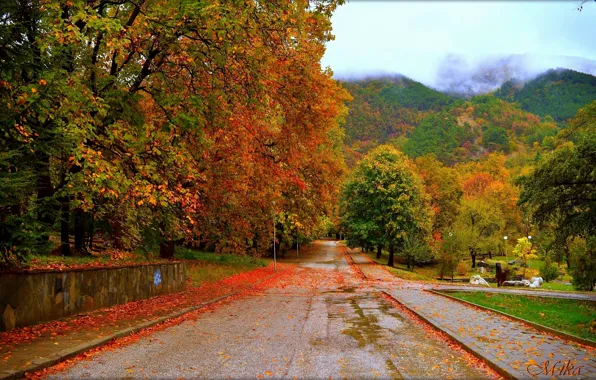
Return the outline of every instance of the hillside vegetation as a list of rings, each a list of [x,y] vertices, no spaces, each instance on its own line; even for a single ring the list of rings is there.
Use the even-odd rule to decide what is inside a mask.
[[[524,110],[542,116],[549,115],[557,121],[561,122],[573,117],[582,106],[596,99],[596,77],[571,70],[563,69],[551,70],[524,84],[517,83],[513,81],[506,82],[495,94],[499,98],[512,102],[518,102]]]

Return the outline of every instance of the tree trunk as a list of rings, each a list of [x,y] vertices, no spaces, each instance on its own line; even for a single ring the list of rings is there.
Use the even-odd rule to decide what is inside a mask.
[[[94,217],[93,213],[90,214],[89,226],[88,243],[88,247],[90,251],[93,247],[93,243],[94,225]]]
[[[379,259],[380,259],[382,255],[382,247],[380,244],[378,247],[377,245],[377,249],[376,258]]]
[[[75,251],[79,254],[83,252],[85,247],[84,243],[85,235],[85,215],[84,211],[80,208],[76,208],[74,211],[74,233]]]
[[[567,266],[567,270],[571,270],[570,259],[570,251],[567,245],[565,245],[565,258]]]
[[[37,182],[37,194],[38,202],[43,202],[44,199],[50,197],[54,195],[54,189],[51,183],[50,175],[45,173],[46,168],[41,168],[44,170],[44,174],[40,175]],[[57,210],[57,206],[52,206],[53,209],[51,213],[47,208],[42,207],[41,211],[37,217],[38,221],[46,228],[51,229],[54,223]],[[49,239],[50,233],[43,233],[41,236],[42,241],[47,242]],[[43,160],[49,167],[49,156],[44,156]]]
[[[389,257],[387,265],[391,267],[394,267],[394,256],[395,250],[393,244],[389,244]]]
[[[170,240],[166,240],[168,241],[161,242],[160,245],[160,257],[163,258],[169,259],[174,258],[174,248],[175,246],[174,241]]]
[[[61,254],[64,256],[70,256],[71,254],[70,250],[69,231],[70,213],[69,206],[70,206],[68,198],[61,198],[61,222],[60,226],[61,236]]]
[[[120,217],[118,212],[112,220],[112,227],[114,244],[114,248],[119,249],[124,249],[124,245],[123,234],[124,227],[122,221]]]

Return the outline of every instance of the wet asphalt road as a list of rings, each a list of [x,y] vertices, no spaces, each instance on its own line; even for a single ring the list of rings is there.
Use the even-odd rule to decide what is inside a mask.
[[[295,271],[272,285],[254,291],[199,314],[197,318],[155,333],[132,344],[113,351],[107,351],[81,362],[64,372],[52,376],[52,378],[268,378],[477,378],[485,377],[484,373],[470,364],[458,353],[403,315],[381,296],[379,291],[359,277],[350,266],[336,243],[331,241],[317,241],[301,252],[299,260],[290,259],[299,266]]]

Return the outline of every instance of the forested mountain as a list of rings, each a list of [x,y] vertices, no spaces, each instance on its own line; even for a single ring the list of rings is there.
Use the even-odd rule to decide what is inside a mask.
[[[549,115],[559,122],[564,121],[574,116],[581,107],[596,99],[596,77],[594,76],[567,69],[550,70],[534,79],[525,83],[521,83],[514,81],[507,81],[501,88],[495,92],[496,96],[507,101],[518,102],[524,110],[543,116]]]
[[[421,121],[428,111],[438,111],[445,106],[453,103],[455,98],[441,93],[403,76],[393,76],[353,82],[342,82],[343,87],[349,91],[355,99],[349,104],[350,111],[344,126],[346,133],[346,140],[348,144],[358,141],[374,141],[383,142],[393,136],[399,136],[409,131]]]
[[[346,157],[349,165],[354,164],[362,155],[375,146],[390,141],[411,157],[417,157],[431,153],[444,163],[454,163],[476,158],[486,153],[500,151],[505,153],[520,152],[529,152],[543,144],[545,137],[555,135],[559,128],[555,120],[549,116],[542,117],[522,109],[519,104],[500,99],[493,95],[484,95],[473,97],[469,100],[449,96],[404,77],[387,77],[356,82],[341,83],[352,95],[354,99],[349,105],[350,110],[345,124],[346,136]]]
[[[438,113],[430,114],[423,119],[420,124],[407,135],[403,145],[403,151],[411,157],[417,157],[432,153],[441,161],[447,163],[461,162],[489,152],[499,151],[505,153],[530,150],[535,144],[541,145],[546,137],[556,134],[558,127],[551,117],[542,118],[522,110],[516,105],[497,98],[492,95],[484,95],[475,97],[468,101],[460,100]]]

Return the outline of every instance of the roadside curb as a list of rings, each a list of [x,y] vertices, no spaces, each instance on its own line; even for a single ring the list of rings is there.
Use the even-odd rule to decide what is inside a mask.
[[[364,274],[364,273],[354,261],[347,249],[346,247],[342,247],[347,261],[350,266],[350,267],[354,268],[359,275],[365,280],[369,280],[369,277]]]
[[[105,337],[99,338],[59,352],[47,358],[43,357],[32,360],[31,364],[23,369],[13,370],[8,370],[0,372],[0,380],[6,380],[21,379],[25,377],[27,373],[33,373],[53,366],[87,351],[104,345],[115,339],[121,338],[181,316],[208,306],[248,290],[275,276],[278,273],[274,273],[258,282],[245,288],[232,292],[184,309],[129,328],[124,329]]]
[[[415,310],[398,299],[386,291],[382,291],[382,293],[401,305],[409,310],[437,331],[444,333],[446,335],[466,351],[479,359],[502,376],[508,379],[515,379],[519,378],[492,360],[484,356],[478,351],[471,348],[460,339],[440,327]]]
[[[564,299],[581,301],[596,302],[596,295],[592,294],[587,294],[587,292],[572,292],[549,290],[546,289],[542,290],[527,290],[527,288],[522,289],[518,289],[518,287],[511,287],[492,288],[480,287],[476,285],[463,284],[459,285],[462,288],[452,288],[453,285],[438,284],[438,286],[427,290],[452,292],[456,291],[469,292],[481,292],[497,294],[506,294],[533,297],[557,299]],[[506,291],[497,291],[497,289],[502,289]],[[444,286],[447,288],[440,288]],[[510,291],[506,289],[511,288]],[[518,290],[523,292],[518,292]]]
[[[499,314],[528,325],[540,331],[546,332],[556,336],[582,344],[586,346],[596,348],[596,342],[563,332],[519,317],[488,307],[480,305],[464,300],[452,296],[439,291],[428,289],[427,291],[437,295],[442,296],[461,303],[465,305],[471,306],[490,311],[491,312]],[[528,297],[537,297],[532,295]]]

